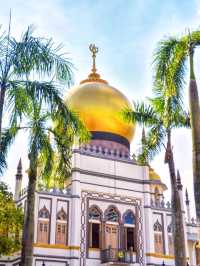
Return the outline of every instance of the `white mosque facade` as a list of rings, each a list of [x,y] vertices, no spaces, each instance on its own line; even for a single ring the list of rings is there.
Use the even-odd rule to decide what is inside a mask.
[[[86,80],[82,81],[78,87],[72,89],[67,99],[68,104],[79,111],[81,117],[93,135],[90,143],[81,146],[77,145],[73,147],[72,164],[72,172],[65,189],[38,190],[36,194],[35,213],[34,257],[33,266],[105,266],[109,265],[150,266],[163,265],[174,266],[172,226],[172,212],[170,203],[164,201],[163,192],[167,189],[153,169],[147,166],[140,166],[130,155],[130,143],[134,133],[134,125],[126,124],[116,112],[130,104],[126,97],[116,89],[112,87],[96,73],[95,63],[92,72]],[[184,201],[182,187],[179,185],[179,191],[182,201],[182,207],[185,224],[185,237],[188,262],[190,266],[199,264],[198,234],[199,228],[190,215],[189,201],[186,197],[186,211]],[[17,205],[26,209],[26,191],[22,189],[21,162],[16,177],[15,197]],[[20,261],[20,255],[16,254],[8,259],[0,258],[0,266],[18,266]],[[95,60],[95,52],[92,56]]]

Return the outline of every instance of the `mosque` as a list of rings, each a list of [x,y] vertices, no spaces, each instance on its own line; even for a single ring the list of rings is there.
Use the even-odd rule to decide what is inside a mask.
[[[98,48],[91,44],[90,49],[92,53],[93,63],[92,70],[87,79],[81,81],[77,87],[71,89],[66,101],[72,109],[76,110],[92,135],[90,143],[85,145],[75,145],[73,149],[71,175],[64,190],[55,188],[50,190],[38,190],[36,194],[35,211],[34,266],[98,266],[102,265],[153,266],[159,265],[174,266],[173,237],[172,233],[171,208],[170,202],[165,202],[163,193],[167,188],[159,176],[151,167],[139,165],[135,159],[130,156],[130,144],[134,135],[135,125],[125,123],[119,114],[121,110],[127,107],[131,107],[129,100],[117,89],[113,87],[97,73],[95,61]],[[194,219],[190,218],[190,207],[188,195],[184,198],[180,177],[177,181],[182,203],[182,208],[185,224],[185,239],[189,266],[200,264],[200,248],[197,244],[199,229]],[[26,190],[22,188],[22,165],[20,160],[17,170],[15,192],[15,198],[17,205],[26,208]],[[0,266],[19,265],[21,255],[17,254],[7,260],[0,259]]]

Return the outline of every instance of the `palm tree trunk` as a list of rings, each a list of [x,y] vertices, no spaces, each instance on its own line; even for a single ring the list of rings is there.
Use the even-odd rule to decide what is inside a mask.
[[[189,93],[190,115],[191,124],[192,132],[193,155],[193,171],[194,187],[194,191],[196,207],[196,215],[199,222],[200,220],[200,112],[199,99],[197,85],[194,73],[194,69],[193,56],[194,52],[192,48],[190,50],[190,74]]]
[[[174,241],[174,245],[175,265],[178,266],[187,266],[185,243],[184,223],[182,210],[181,205],[181,201],[178,189],[177,188],[176,177],[175,166],[172,149],[171,142],[171,133],[169,130],[168,135],[168,140],[166,154],[167,152],[166,158],[167,158],[166,162],[168,163],[169,170],[171,182],[171,188],[172,216],[173,233]]]
[[[20,266],[32,266],[33,260],[33,253],[34,233],[34,218],[35,198],[36,183],[37,173],[37,168],[36,159],[37,157],[34,153],[33,156],[30,156],[29,179],[27,194],[27,209],[25,215],[25,220],[23,233],[22,242],[21,264]]]
[[[0,141],[1,139],[2,126],[3,110],[5,98],[6,87],[4,83],[1,84],[0,97]]]

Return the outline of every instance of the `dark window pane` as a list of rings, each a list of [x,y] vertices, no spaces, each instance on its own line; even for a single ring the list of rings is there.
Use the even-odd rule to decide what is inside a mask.
[[[92,226],[92,248],[99,248],[99,230],[100,232],[99,227],[100,225],[98,224],[93,223]]]
[[[127,250],[130,250],[131,246],[132,247],[134,251],[134,228],[127,228]]]

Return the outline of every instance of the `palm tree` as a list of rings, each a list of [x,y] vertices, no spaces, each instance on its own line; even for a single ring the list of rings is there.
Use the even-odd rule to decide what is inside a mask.
[[[10,25],[8,34],[2,33],[0,36],[0,137],[1,139],[2,121],[5,104],[7,105],[7,98],[10,94],[15,95],[15,99],[13,95],[13,101],[19,101],[18,92],[23,86],[31,91],[36,99],[44,98],[47,103],[51,105],[55,103],[55,98],[59,99],[56,91],[51,88],[52,85],[48,82],[41,84],[33,80],[34,77],[43,77],[56,81],[62,81],[68,84],[72,83],[72,65],[69,60],[65,56],[65,54],[61,53],[62,45],[55,46],[52,39],[47,39],[39,37],[34,37],[32,27],[28,27],[27,31],[24,33],[19,41],[12,37],[10,33]]]
[[[181,106],[178,102],[177,97],[166,97],[157,91],[157,95],[154,99],[149,99],[150,104],[140,103],[134,103],[134,111],[129,109],[124,112],[124,117],[129,122],[136,122],[149,128],[147,138],[143,138],[142,145],[142,152],[139,156],[140,162],[145,163],[154,158],[154,156],[158,154],[163,146],[165,147],[165,161],[168,165],[171,183],[171,191],[172,213],[172,220],[174,236],[175,266],[186,266],[187,264],[186,257],[184,227],[180,196],[177,187],[177,177],[176,175],[174,158],[171,141],[171,136],[172,130],[176,128],[188,126],[188,115],[183,111]]]
[[[25,221],[22,242],[22,249],[21,266],[32,266],[33,245],[34,237],[34,218],[35,196],[36,185],[38,173],[38,163],[41,158],[43,163],[42,174],[44,178],[48,179],[51,174],[54,165],[56,161],[61,169],[59,170],[68,174],[70,169],[70,165],[71,145],[72,145],[74,136],[87,136],[87,133],[81,123],[74,114],[69,112],[63,103],[55,112],[49,112],[42,102],[42,100],[38,103],[36,98],[30,97],[33,99],[25,98],[26,102],[26,111],[23,112],[23,124],[19,119],[11,120],[12,124],[9,128],[2,131],[2,136],[0,158],[2,167],[5,167],[6,156],[10,146],[21,131],[27,133],[29,137],[28,150],[29,165],[28,174],[27,205],[27,210],[25,216]],[[52,137],[50,142],[49,133],[50,133]],[[68,131],[71,134],[64,134]],[[50,125],[52,123],[52,128]]]
[[[187,58],[189,57],[189,75],[190,79],[189,84],[189,95],[190,117],[192,133],[193,155],[193,170],[194,190],[196,207],[196,211],[197,219],[200,220],[200,110],[198,90],[194,72],[194,64],[193,60],[195,48],[199,46],[200,42],[200,31],[196,30],[183,36],[179,38],[170,37],[159,42],[157,49],[154,56],[154,60],[155,72],[154,80],[156,87],[159,83],[165,93],[172,95],[178,93],[183,90],[184,85],[185,81],[186,71]]]

